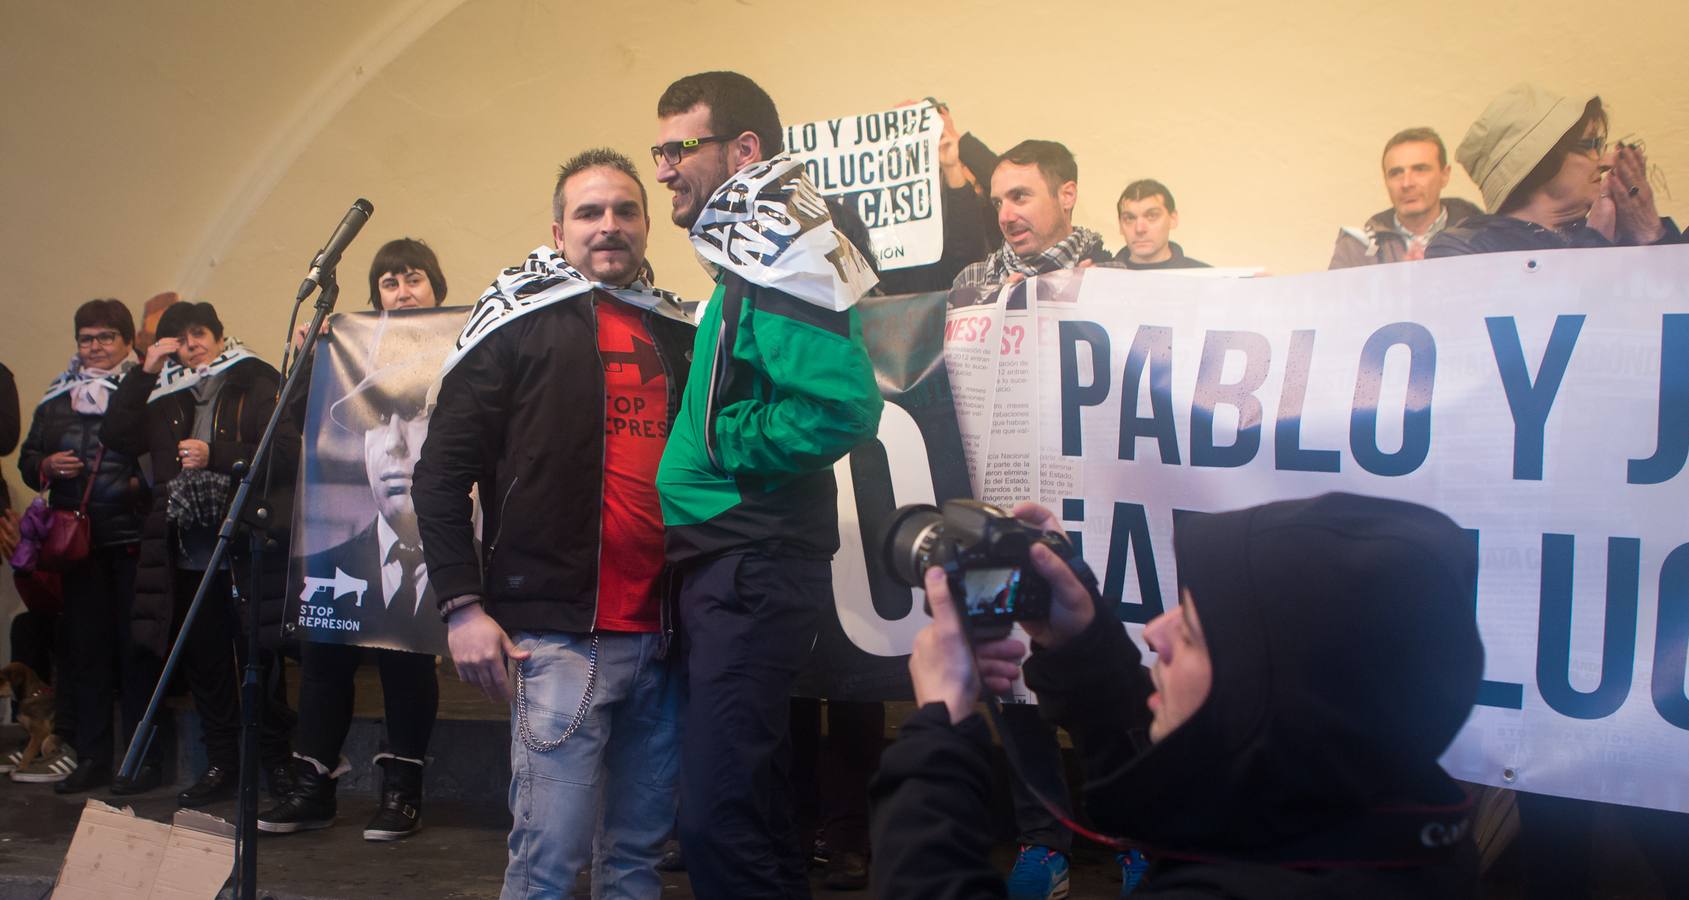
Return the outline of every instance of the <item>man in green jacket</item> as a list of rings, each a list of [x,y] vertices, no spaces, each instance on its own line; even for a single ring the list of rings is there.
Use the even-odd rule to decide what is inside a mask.
[[[839,546],[834,462],[877,431],[882,402],[853,304],[877,282],[864,256],[833,227],[825,204],[795,160],[783,155],[782,128],[772,99],[750,79],[732,72],[707,72],[679,79],[658,102],[658,145],[652,148],[658,179],[672,191],[672,216],[716,278],[716,287],[699,326],[688,387],[657,475],[669,558],[681,575],[680,612],[687,645],[690,692],[683,753],[680,834],[694,891],[702,899],[808,896],[808,882],[793,831],[789,784],[788,695],[815,639],[820,616],[832,606],[830,559]]]

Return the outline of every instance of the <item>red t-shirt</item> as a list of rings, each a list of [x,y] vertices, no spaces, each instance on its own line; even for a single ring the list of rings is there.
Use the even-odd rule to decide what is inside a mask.
[[[594,294],[599,354],[604,367],[605,400],[603,494],[597,628],[613,631],[656,632],[661,626],[657,579],[664,560],[663,523],[655,479],[669,430],[668,385],[663,365],[641,316],[644,311],[600,293]]]

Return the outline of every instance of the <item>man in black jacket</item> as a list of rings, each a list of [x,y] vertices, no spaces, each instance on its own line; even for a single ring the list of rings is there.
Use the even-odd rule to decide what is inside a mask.
[[[1070,570],[1043,547],[1034,547],[1033,565],[1054,586],[1050,620],[1024,623],[1035,644],[1024,672],[1046,715],[1068,727],[1087,770],[1086,811],[1100,829],[1154,849],[1142,897],[1308,897],[1435,898],[1470,896],[1476,887],[1476,853],[1469,834],[1470,802],[1436,763],[1475,702],[1484,657],[1468,592],[1476,576],[1475,548],[1456,524],[1432,509],[1397,501],[1330,493],[1221,514],[1180,516],[1173,535],[1182,602],[1144,628],[1144,641],[1158,655],[1146,684],[1138,650],[1105,608],[1088,569]],[[968,647],[941,571],[933,568],[925,582],[935,621],[917,637],[910,665],[920,709],[885,755],[875,787],[874,842],[877,897],[1001,897],[1004,888],[986,861],[990,759],[988,735],[973,706],[981,688],[1001,694],[1017,673],[1024,647],[1009,639]],[[1058,527],[1054,514],[1027,502],[1016,515],[1048,530]],[[1146,703],[1151,715],[1147,750],[1131,726]]]
[[[412,490],[429,578],[448,626],[448,643],[460,677],[512,708],[509,860],[503,897],[560,896],[570,893],[577,872],[591,864],[596,889],[653,897],[662,891],[654,866],[675,817],[683,681],[670,656],[673,614],[661,588],[664,538],[654,476],[687,377],[685,355],[695,332],[673,296],[649,288],[645,251],[649,226],[646,193],[631,162],[613,150],[588,150],[563,165],[553,194],[554,246],[536,249],[522,266],[505,270],[477,303],[444,370]],[[477,487],[483,506],[483,550],[476,556],[470,488]]]

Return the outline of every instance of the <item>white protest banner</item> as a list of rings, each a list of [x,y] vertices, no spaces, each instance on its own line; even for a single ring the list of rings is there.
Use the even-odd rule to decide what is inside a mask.
[[[1021,314],[1033,333],[1019,340],[1008,332],[1015,304],[1000,313],[978,307],[950,310],[947,354],[956,397],[989,396],[991,409],[969,409],[968,427],[983,427],[986,460],[1003,448],[1038,447],[1034,498],[1059,511],[1136,638],[1142,624],[1177,600],[1171,537],[1173,510],[1223,510],[1340,490],[1415,501],[1445,511],[1473,535],[1481,563],[1474,601],[1487,653],[1486,676],[1476,709],[1444,761],[1457,778],[1567,797],[1689,811],[1689,701],[1684,656],[1689,647],[1689,247],[1514,253],[1255,280],[1195,280],[1162,273],[1094,269],[1035,280]],[[976,358],[998,352],[993,390],[977,382],[993,369]],[[988,478],[986,499],[1009,500]],[[979,433],[963,443],[975,454],[982,451]]]
[[[824,197],[837,198],[855,212],[867,227],[872,248],[858,248],[872,253],[880,270],[892,270],[935,263],[943,253],[941,185],[936,151],[943,123],[933,104],[928,102],[870,114],[849,116],[785,127],[786,151],[803,164],[813,184]]]

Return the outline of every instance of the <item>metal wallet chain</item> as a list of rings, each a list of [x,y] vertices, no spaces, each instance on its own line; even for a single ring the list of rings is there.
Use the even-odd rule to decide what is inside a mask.
[[[534,738],[528,720],[528,705],[525,692],[525,680],[520,662],[516,666],[518,734],[524,745],[531,751],[545,753],[555,749],[566,741],[583,723],[591,705],[596,683],[599,643],[599,634],[594,632],[589,652],[587,679],[580,705],[572,721],[559,738],[552,741],[539,741]]]

